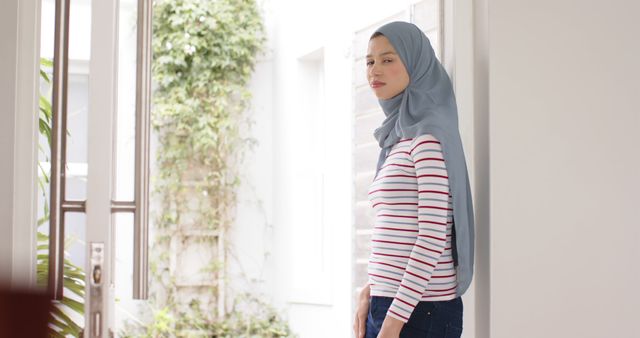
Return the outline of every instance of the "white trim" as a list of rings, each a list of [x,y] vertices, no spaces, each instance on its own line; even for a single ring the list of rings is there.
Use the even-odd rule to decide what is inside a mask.
[[[39,101],[40,7],[40,0],[20,0],[18,6],[17,65],[15,131],[15,139],[13,163],[14,167],[13,219],[12,240],[13,245],[12,266],[12,285],[22,287],[36,285],[37,202],[38,192],[37,178]]]
[[[453,39],[453,54],[449,56],[453,59],[453,68],[452,81],[455,87],[459,119],[459,126],[464,147],[471,183],[474,181],[474,151],[473,147],[474,143],[474,59],[473,32],[473,6],[471,0],[445,0],[450,6],[444,5],[448,12],[453,11],[450,17],[455,17],[450,28],[454,32],[446,34]]]
[[[484,174],[489,165],[487,156],[481,156],[488,150],[488,130],[486,129],[488,116],[485,106],[481,104],[488,92],[488,79],[482,69],[484,60],[479,55],[488,54],[488,41],[476,39],[479,33],[484,34],[486,22],[477,21],[489,19],[481,12],[488,1],[456,0],[445,0],[445,17],[447,38],[453,38],[452,53],[447,55],[453,59],[452,78],[456,94],[459,118],[459,127],[466,157],[476,216],[476,242],[474,276],[470,288],[462,297],[466,309],[472,309],[464,313],[465,337],[488,337],[486,325],[490,316],[489,304],[483,299],[488,299],[489,275],[481,270],[487,268],[487,262],[482,260],[487,256],[487,244],[481,242],[480,229],[486,228],[479,222],[478,215],[487,214],[478,207],[486,205],[486,201],[478,204],[479,198],[488,199],[488,192],[479,190],[482,186],[477,180],[486,181]]]
[[[456,65],[458,60],[456,57],[456,45],[460,45],[461,42],[457,41],[455,34],[456,32],[460,33],[460,31],[455,29],[455,6],[460,5],[459,3],[455,4],[453,0],[439,0],[442,7],[441,16],[442,20],[441,25],[442,31],[441,35],[442,39],[441,43],[443,50],[443,65],[451,77],[453,87],[456,88]],[[458,20],[458,24],[460,24],[460,20]]]
[[[88,155],[86,225],[87,258],[84,268],[86,272],[92,271],[90,264],[91,243],[104,243],[105,257],[102,268],[102,289],[95,295],[91,295],[91,273],[86,273],[85,281],[87,288],[85,295],[85,337],[94,329],[92,318],[92,314],[99,311],[102,315],[101,335],[107,337],[114,324],[114,285],[110,282],[112,278],[112,260],[113,240],[111,232],[114,218],[111,211],[111,201],[113,194],[114,136],[115,114],[117,106],[118,21],[118,0],[105,0],[91,2],[91,58],[89,62],[89,93],[88,98],[87,149]],[[102,296],[102,303],[98,302],[98,296]]]
[[[475,134],[474,83],[473,6],[473,0],[445,0],[445,8],[447,17],[451,19],[447,25],[448,30],[452,30],[452,34],[447,35],[453,39],[452,47],[454,52],[449,55],[453,60],[452,80],[456,93],[460,131],[467,163],[470,183],[473,189],[475,173]],[[476,318],[478,309],[476,308],[475,275],[474,281],[463,297],[465,308],[471,311],[465,311],[463,319],[467,333],[464,337],[476,337]]]

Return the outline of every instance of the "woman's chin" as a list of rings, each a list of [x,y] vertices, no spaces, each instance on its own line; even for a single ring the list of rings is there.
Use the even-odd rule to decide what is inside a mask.
[[[396,97],[404,92],[404,90],[397,93],[391,93],[393,94],[385,93],[381,93],[375,92],[376,97],[381,100],[388,100]]]
[[[382,93],[384,92],[374,90],[374,92],[375,96],[379,99],[384,100],[388,99],[389,97],[388,93]]]

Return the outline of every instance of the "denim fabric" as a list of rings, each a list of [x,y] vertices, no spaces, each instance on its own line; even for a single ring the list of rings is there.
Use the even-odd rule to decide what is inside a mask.
[[[400,334],[400,338],[458,338],[462,335],[463,305],[461,296],[454,299],[445,301],[422,301],[417,304],[408,321],[403,327]],[[388,297],[371,296],[370,303],[366,326],[366,333],[365,338],[376,338],[380,330],[388,309],[394,298]]]

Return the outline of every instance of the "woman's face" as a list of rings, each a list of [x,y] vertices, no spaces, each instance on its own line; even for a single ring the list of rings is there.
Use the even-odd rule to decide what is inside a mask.
[[[377,36],[369,41],[366,59],[367,75],[368,82],[375,94],[380,99],[388,99],[393,97],[400,93],[407,87],[410,82],[410,78],[402,61],[393,46],[385,36]]]

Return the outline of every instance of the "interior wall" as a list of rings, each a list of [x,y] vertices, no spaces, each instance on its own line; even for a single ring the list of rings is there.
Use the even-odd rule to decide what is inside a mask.
[[[605,2],[592,0],[572,1],[543,0],[537,1],[492,0],[489,4],[490,85],[489,96],[490,107],[491,269],[491,337],[640,337],[640,328],[637,323],[640,277],[640,225],[637,193],[640,189],[640,58],[639,20],[640,3],[622,0]]]

